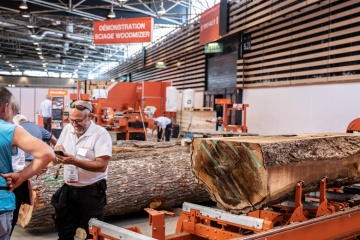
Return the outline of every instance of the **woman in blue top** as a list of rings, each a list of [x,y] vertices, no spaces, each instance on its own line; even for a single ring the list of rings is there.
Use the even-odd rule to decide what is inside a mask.
[[[6,121],[11,121],[14,114],[10,105],[12,96],[11,92],[6,87],[0,87],[0,172],[2,177],[0,177],[0,240],[6,240],[10,239],[11,223],[15,206],[15,197],[12,191],[27,179],[40,172],[55,158],[54,153],[50,146],[38,139],[32,136],[23,129]],[[12,160],[12,150],[13,146],[19,147],[25,151],[30,153],[36,157],[30,166],[17,173],[13,173]]]

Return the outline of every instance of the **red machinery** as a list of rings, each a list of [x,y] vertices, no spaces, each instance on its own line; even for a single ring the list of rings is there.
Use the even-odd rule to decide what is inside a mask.
[[[141,111],[129,110],[128,104],[124,104],[121,108],[121,112],[115,112],[113,108],[109,107],[103,107],[106,105],[107,99],[103,98],[99,98],[94,100],[89,100],[88,94],[81,94],[81,100],[91,101],[93,108],[94,122],[104,127],[108,130],[117,132],[121,135],[117,138],[120,140],[147,140],[146,128],[148,127],[148,120]],[[76,100],[76,95],[71,94],[70,98],[73,100]]]
[[[223,115],[222,122],[224,126],[224,131],[233,132],[242,132],[246,133],[248,130],[246,124],[246,108],[250,105],[246,104],[231,103],[231,99],[215,99],[215,104],[221,105],[223,108]],[[228,122],[230,111],[242,111],[243,115],[242,121],[243,125],[229,125]]]
[[[356,119],[351,122],[350,123],[347,128],[346,132],[349,133],[360,132],[360,118],[358,118]]]
[[[80,81],[78,81],[78,94],[70,94],[70,99],[75,100],[80,99],[92,102],[93,108],[94,120],[96,123],[105,127],[109,130],[119,132],[117,139],[132,140],[146,140],[146,128],[152,128],[154,121],[152,117],[165,116],[175,118],[176,114],[175,112],[166,112],[165,106],[166,104],[166,88],[171,86],[171,82],[143,82],[139,83],[127,82],[120,82],[111,86],[106,93],[106,98],[90,99],[89,94],[80,94]],[[156,112],[152,112],[150,116],[146,110],[150,106],[157,111]]]
[[[126,229],[120,228],[99,221],[95,222],[93,219],[89,221],[90,231],[94,236],[94,239],[130,239],[189,240],[210,239],[214,240],[237,239],[254,239],[281,240],[285,239],[298,240],[303,240],[312,239],[316,240],[327,239],[356,239],[360,234],[360,199],[358,193],[360,193],[360,187],[356,186],[344,187],[341,192],[337,191],[326,190],[326,177],[320,181],[320,187],[319,192],[307,194],[303,202],[302,189],[303,183],[300,181],[295,187],[295,197],[294,201],[287,201],[280,204],[276,204],[267,210],[259,210],[251,212],[245,215],[236,215],[221,210],[189,203],[184,203],[182,213],[178,220],[177,226],[175,234],[165,236],[165,215],[173,216],[175,214],[164,211],[158,211],[151,209],[145,209],[149,214],[149,220],[152,230],[152,238],[140,234],[139,228],[130,228]],[[116,233],[110,231],[116,229]],[[138,235],[131,231],[139,233]]]

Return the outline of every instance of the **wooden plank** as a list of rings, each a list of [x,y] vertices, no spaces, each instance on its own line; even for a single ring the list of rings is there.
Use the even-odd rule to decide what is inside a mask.
[[[183,130],[188,130],[189,125],[191,125],[192,130],[215,130],[215,123],[212,123],[206,122],[206,120],[216,118],[216,112],[214,111],[194,111],[178,110],[176,116],[176,123],[180,125],[180,129]]]

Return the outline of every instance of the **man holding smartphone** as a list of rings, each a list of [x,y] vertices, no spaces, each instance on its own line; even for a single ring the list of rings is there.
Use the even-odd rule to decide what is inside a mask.
[[[64,179],[65,183],[53,196],[51,201],[55,209],[55,225],[58,231],[59,240],[69,239],[73,239],[76,234],[77,227],[83,227],[87,234],[87,238],[93,238],[89,234],[88,223],[91,218],[96,218],[103,221],[103,211],[106,204],[106,182],[108,170],[107,168],[109,159],[112,155],[112,141],[110,135],[105,128],[95,124],[91,119],[92,106],[90,102],[79,100],[71,104],[70,108],[69,118],[70,124],[66,125],[63,130],[54,149],[56,154],[56,162],[64,165]],[[58,151],[63,151],[63,156]]]

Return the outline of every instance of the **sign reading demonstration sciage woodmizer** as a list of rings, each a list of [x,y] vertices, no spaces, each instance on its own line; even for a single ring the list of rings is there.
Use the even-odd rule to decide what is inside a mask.
[[[116,20],[96,21],[94,23],[94,43],[99,45],[104,44],[130,43],[152,42],[153,19],[150,17],[145,18],[141,18],[123,19]]]

